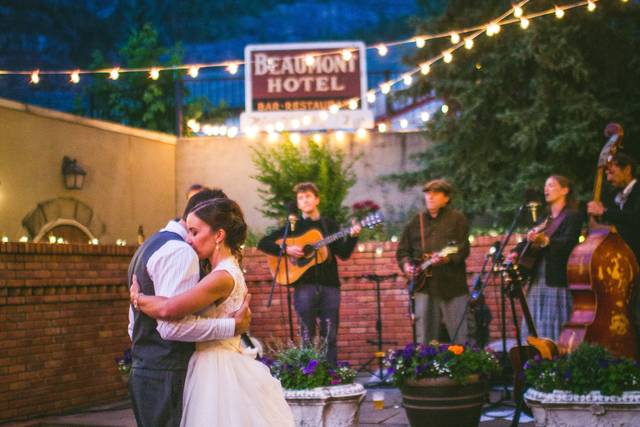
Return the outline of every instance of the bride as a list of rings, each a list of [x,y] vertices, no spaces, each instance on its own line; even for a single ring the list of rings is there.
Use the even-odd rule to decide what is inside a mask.
[[[189,362],[184,391],[181,427],[209,426],[294,426],[291,410],[285,401],[279,381],[272,377],[266,366],[250,357],[242,354],[239,335],[229,339],[196,343],[196,349]],[[155,319],[174,320],[193,313],[202,316],[214,318],[231,317],[242,305],[247,289],[242,271],[239,265],[240,247],[246,238],[247,228],[241,209],[236,202],[228,199],[216,199],[203,202],[196,206],[187,219],[188,241],[201,259],[208,259],[213,269],[191,290],[170,298],[141,294],[135,280],[131,289],[131,298],[141,311]]]

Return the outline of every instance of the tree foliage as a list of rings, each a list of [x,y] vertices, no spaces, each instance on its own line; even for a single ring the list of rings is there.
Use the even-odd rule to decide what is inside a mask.
[[[320,193],[320,208],[323,215],[335,218],[338,222],[342,222],[347,218],[348,209],[342,205],[350,187],[355,183],[355,175],[352,170],[353,163],[346,161],[343,151],[331,149],[327,144],[319,144],[309,139],[305,146],[296,145],[288,140],[283,143],[270,147],[265,145],[254,148],[253,153],[253,161],[259,173],[253,177],[264,187],[258,190],[265,206],[260,211],[267,217],[277,219],[283,218],[287,214],[286,203],[296,198],[292,188],[298,183],[308,181],[314,182],[318,186]]]
[[[598,154],[604,142],[602,132],[607,122],[616,121],[624,126],[628,148],[636,158],[639,151],[633,142],[640,134],[640,34],[637,24],[640,20],[640,5],[620,2],[598,2],[596,12],[590,13],[584,8],[569,10],[561,21],[550,15],[533,21],[526,32],[517,25],[505,26],[497,36],[489,37],[483,34],[475,39],[475,46],[472,51],[456,50],[452,64],[438,63],[427,78],[420,81],[420,90],[426,92],[432,89],[450,106],[449,114],[438,114],[426,129],[434,144],[417,158],[419,168],[417,172],[390,176],[404,188],[431,178],[444,177],[451,179],[459,191],[456,196],[459,206],[471,217],[491,212],[492,220],[505,225],[528,187],[541,189],[545,178],[554,172],[573,179],[578,197],[585,201],[591,190]],[[416,20],[416,33],[435,33],[487,22],[510,7],[510,2],[491,0],[479,3],[471,0],[451,0],[446,11],[436,20]],[[410,60],[417,64],[451,46],[447,39],[431,42]],[[553,7],[553,1],[532,2],[527,12]]]

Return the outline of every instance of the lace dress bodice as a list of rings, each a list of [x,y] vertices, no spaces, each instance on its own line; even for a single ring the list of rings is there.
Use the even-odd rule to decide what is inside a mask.
[[[242,270],[234,256],[221,260],[212,271],[225,271],[231,275],[234,281],[234,285],[228,297],[219,305],[213,304],[198,313],[201,317],[216,318],[230,318],[240,307],[244,299],[247,289]],[[210,348],[223,346],[223,347],[240,351],[240,340],[239,335],[228,339],[196,343],[196,350],[201,351]]]

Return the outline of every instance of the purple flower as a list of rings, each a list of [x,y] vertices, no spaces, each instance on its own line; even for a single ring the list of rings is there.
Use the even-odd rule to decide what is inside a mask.
[[[438,352],[434,347],[430,346],[422,346],[419,355],[419,357],[423,358],[428,357],[432,357],[436,356]]]
[[[411,359],[415,351],[415,346],[412,344],[407,344],[404,349],[402,353],[404,359]]]
[[[310,360],[306,367],[302,368],[302,371],[304,375],[310,375],[314,373],[318,365],[318,361],[314,359],[313,359],[311,360]]]

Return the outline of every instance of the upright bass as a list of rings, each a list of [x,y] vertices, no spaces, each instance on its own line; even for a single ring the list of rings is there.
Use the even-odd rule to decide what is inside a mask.
[[[600,344],[609,349],[614,355],[638,358],[638,352],[636,335],[632,320],[631,303],[633,287],[638,277],[638,267],[633,253],[613,226],[598,224],[596,218],[591,217],[589,223],[589,231],[585,240],[574,248],[569,258],[567,267],[568,285],[573,301],[572,312],[568,321],[562,328],[558,343],[560,353],[570,353],[583,341]],[[600,201],[605,168],[622,144],[623,130],[619,124],[611,123],[605,129],[605,135],[608,139],[599,156],[593,196],[593,200]]]

